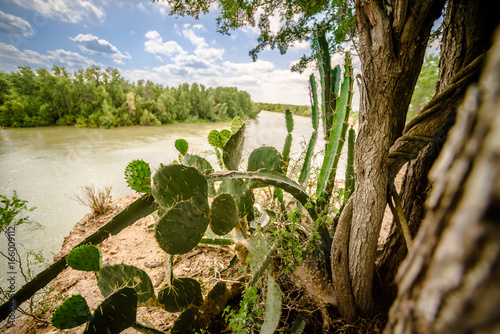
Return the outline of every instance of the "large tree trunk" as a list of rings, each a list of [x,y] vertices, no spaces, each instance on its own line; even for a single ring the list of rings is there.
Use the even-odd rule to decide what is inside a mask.
[[[478,87],[471,87],[458,114],[459,118],[449,137],[437,162],[431,172],[430,177],[435,183],[429,202],[429,209],[408,257],[402,265],[397,277],[399,289],[398,295],[391,309],[385,333],[495,333],[500,331],[500,202],[500,34],[497,39]]]
[[[406,114],[422,63],[432,24],[439,16],[445,0],[423,1],[412,1],[410,6],[407,1],[390,1],[388,6],[382,1],[356,0],[355,4],[360,45],[359,51],[362,65],[363,85],[361,92],[360,115],[360,128],[355,150],[356,189],[353,195],[352,219],[348,220],[349,214],[339,221],[339,229],[345,224],[351,224],[348,249],[332,248],[333,259],[348,258],[349,273],[352,289],[352,296],[346,296],[346,290],[335,288],[336,294],[348,298],[353,298],[358,312],[365,316],[373,314],[374,308],[372,289],[378,237],[386,204],[388,176],[388,155],[390,147],[401,134],[405,123]],[[339,264],[334,261],[332,265],[333,276],[343,272]],[[333,243],[342,241],[335,238]]]
[[[426,145],[414,161],[409,162],[401,193],[405,215],[413,236],[417,232],[426,210],[425,203],[431,186],[427,178],[428,171],[437,157],[450,125],[455,122],[456,108],[468,85],[478,80],[480,64],[477,60],[491,45],[490,41],[495,27],[499,19],[493,16],[487,1],[450,0],[448,4],[444,24],[440,59],[439,78],[436,88],[436,98],[440,98],[443,92],[453,87],[453,93],[441,101],[441,107],[433,115],[410,127],[405,128],[404,134],[393,146],[390,151],[390,165],[396,168],[389,168],[394,175],[405,161],[418,153],[419,145]],[[396,288],[393,282],[397,269],[407,254],[407,246],[394,224],[386,246],[377,266],[377,271],[382,283],[376,290],[387,306],[391,305],[396,293]],[[405,143],[410,145],[404,146],[404,138],[412,135],[421,138],[427,137],[429,143],[422,140],[418,143]],[[464,70],[477,62],[475,69],[470,71],[459,81],[455,78]],[[423,113],[431,108],[424,106]],[[399,155],[395,154],[396,150],[404,154]],[[453,82],[460,82],[460,84],[453,86]],[[472,31],[475,38],[471,38]]]

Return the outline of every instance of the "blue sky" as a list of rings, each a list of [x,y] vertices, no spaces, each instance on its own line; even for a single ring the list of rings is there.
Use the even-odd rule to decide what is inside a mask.
[[[8,72],[17,71],[17,66],[45,67],[50,70],[53,65],[63,66],[71,72],[94,65],[104,68],[117,68],[126,79],[134,82],[142,78],[173,87],[185,82],[191,83],[196,82],[209,87],[229,86],[250,92],[253,101],[278,103],[309,104],[308,79],[309,71],[301,75],[290,71],[291,65],[303,55],[311,53],[308,41],[291,47],[286,55],[280,55],[277,50],[265,50],[260,53],[257,63],[252,61],[248,53],[256,43],[258,31],[250,27],[240,28],[227,37],[216,33],[216,7],[207,15],[200,16],[198,20],[190,17],[178,18],[168,16],[168,6],[163,3],[153,3],[149,0],[106,0],[102,1],[86,0],[0,0],[0,70]],[[279,28],[279,19],[271,19],[271,27]]]

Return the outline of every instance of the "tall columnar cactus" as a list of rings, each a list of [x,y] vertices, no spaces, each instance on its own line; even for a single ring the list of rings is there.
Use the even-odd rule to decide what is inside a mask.
[[[304,160],[299,178],[299,183],[303,185],[307,183],[309,178],[310,171],[312,163],[312,159],[314,150],[318,136],[318,126],[319,120],[317,92],[315,78],[313,74],[311,74],[309,79],[310,83],[310,91],[312,110],[312,120],[313,132],[310,139]]]
[[[355,134],[355,130],[351,127],[348,134],[348,146],[347,161],[345,181],[345,187],[344,202],[346,202],[354,191],[355,184],[354,175],[354,152]]]
[[[328,141],[324,159],[318,180],[317,191],[318,195],[322,196],[327,188],[327,196],[333,187],[333,183],[335,179],[336,170],[345,139],[345,135],[348,127],[347,123],[350,111],[352,98],[353,74],[351,63],[350,56],[346,53],[344,71],[344,79],[342,84],[340,96],[336,101],[336,106],[330,134]],[[329,182],[328,188],[327,186],[327,182]]]

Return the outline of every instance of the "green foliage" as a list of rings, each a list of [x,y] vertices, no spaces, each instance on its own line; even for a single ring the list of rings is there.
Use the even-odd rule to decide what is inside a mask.
[[[292,114],[300,116],[311,116],[311,107],[306,105],[297,105],[281,104],[277,104],[257,102],[253,102],[253,109],[258,110],[259,112],[263,110],[267,111],[276,112],[284,112],[289,109]]]
[[[426,57],[422,66],[421,72],[418,78],[412,97],[407,116],[407,121],[413,119],[435,94],[435,86],[438,79],[439,59],[438,55],[432,54],[426,55]]]
[[[71,251],[71,253],[67,257],[67,264],[74,269],[78,270],[87,271],[92,271],[96,272],[100,269],[101,263],[101,254],[99,248],[95,246],[91,245],[83,245],[76,248]]]
[[[125,178],[129,187],[138,192],[145,193],[151,193],[151,172],[149,164],[148,164],[142,160],[134,160],[128,164],[125,170]]]
[[[28,223],[30,223],[28,216],[25,216],[25,213],[28,212],[33,211],[36,207],[28,208],[26,200],[22,200],[18,197],[15,190],[11,198],[4,195],[0,195],[0,202],[2,205],[0,208],[0,225],[1,229],[5,231],[8,226],[16,226]]]
[[[170,286],[168,285],[159,292],[158,297],[159,302],[166,311],[171,312],[180,312],[192,305],[200,306],[203,302],[203,300],[200,283],[194,279],[190,278],[175,278]]]
[[[92,315],[90,311],[89,307],[84,297],[80,295],[74,295],[69,298],[65,300],[62,304],[55,309],[52,315],[51,322],[53,326],[59,329],[68,329],[73,328],[85,323],[91,319]]]
[[[149,300],[155,296],[152,283],[148,275],[142,270],[133,266],[122,264],[117,265],[110,265],[102,267],[97,274],[97,283],[100,290],[104,297],[108,297],[116,291],[124,287],[130,287],[134,289],[136,293],[137,302],[140,304],[146,304]]]
[[[136,84],[126,81],[115,68],[103,70],[95,66],[69,74],[63,67],[54,66],[51,72],[41,68],[34,72],[28,67],[20,67],[18,72],[6,73],[2,72],[0,79],[0,126],[21,127],[56,125],[98,128],[110,128],[133,125],[156,126],[177,121],[194,121],[201,119],[212,121],[228,120],[236,116],[243,118],[255,117],[249,94],[232,87],[207,88],[194,82],[190,87],[187,83],[171,88],[140,79]]]

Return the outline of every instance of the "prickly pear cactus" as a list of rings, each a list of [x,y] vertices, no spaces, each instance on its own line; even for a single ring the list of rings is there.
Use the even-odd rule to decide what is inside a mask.
[[[172,334],[188,334],[197,333],[200,329],[200,319],[202,315],[198,308],[194,307],[190,307],[183,312],[181,314],[178,318],[174,323],[170,332]]]
[[[101,256],[99,248],[95,246],[91,245],[83,245],[79,247],[74,249],[73,249],[67,257],[67,264],[74,269],[78,270],[87,271],[98,271],[101,266]]]
[[[200,283],[192,278],[174,278],[171,285],[168,285],[159,292],[158,297],[159,302],[167,312],[180,312],[192,305],[198,306],[202,304],[203,300]]]
[[[84,334],[100,334],[104,333],[109,334],[117,334],[130,327],[136,322],[137,304],[137,293],[133,288],[125,287],[118,290],[108,297],[97,307],[93,316],[89,323],[87,325]]]
[[[188,252],[194,248],[201,240],[209,224],[209,219],[202,207],[195,205],[190,201],[181,201],[162,216],[157,223],[155,231],[155,237],[160,247],[169,254],[183,254]]]
[[[53,326],[59,329],[68,329],[76,327],[90,320],[92,316],[88,305],[84,297],[80,295],[74,295],[64,301],[61,305],[56,308],[52,315],[51,322]]]
[[[125,177],[126,181],[130,188],[138,192],[145,193],[149,193],[151,190],[151,172],[150,167],[147,163],[142,160],[134,160],[128,164],[125,170]]]
[[[243,122],[239,116],[236,116],[231,123],[231,132],[234,133],[235,133],[242,127],[243,123]]]
[[[260,169],[264,168],[276,171],[280,173],[284,172],[283,171],[284,165],[283,159],[280,153],[273,147],[264,146],[254,150],[251,154],[248,160],[248,171],[256,171]],[[263,183],[250,180],[249,185],[250,188],[255,188],[267,186]]]
[[[218,190],[220,194],[225,193],[230,194],[234,199],[237,205],[238,211],[238,216],[243,217],[249,214],[255,201],[253,193],[248,187],[244,180],[240,179],[227,179],[222,181],[220,185]]]
[[[184,139],[177,139],[174,144],[176,148],[179,152],[181,155],[185,155],[187,152],[189,147],[188,142]]]
[[[233,228],[237,226],[239,222],[238,214],[238,210],[236,206],[236,202],[230,194],[224,193],[218,196],[213,200],[210,215],[210,225],[211,229],[215,234],[220,235],[224,235],[230,232]]]
[[[238,170],[242,155],[243,148],[244,142],[245,124],[243,124],[239,130],[232,135],[227,141],[224,146],[223,151],[223,161],[225,165],[228,170]]]
[[[140,305],[146,305],[149,300],[155,296],[152,283],[148,275],[142,270],[133,266],[122,264],[117,265],[109,265],[101,268],[97,274],[97,284],[103,296],[107,297],[117,290],[124,287],[131,287],[135,289],[136,293],[136,297]]]
[[[233,132],[229,131],[231,130],[224,129],[223,128],[220,132],[220,134],[222,138],[223,145],[225,145],[233,133]]]
[[[153,177],[152,187],[151,192],[157,203],[167,210],[182,201],[190,201],[196,206],[208,215],[209,211],[208,198],[208,183],[204,176],[195,168],[182,165],[170,165],[159,168]]]
[[[203,173],[208,173],[213,170],[213,168],[209,162],[205,159],[197,155],[186,154],[183,160],[183,164],[192,167],[196,168],[199,171]]]
[[[222,138],[221,133],[217,130],[213,130],[209,132],[208,137],[208,141],[211,146],[222,149],[224,145],[224,142]]]

